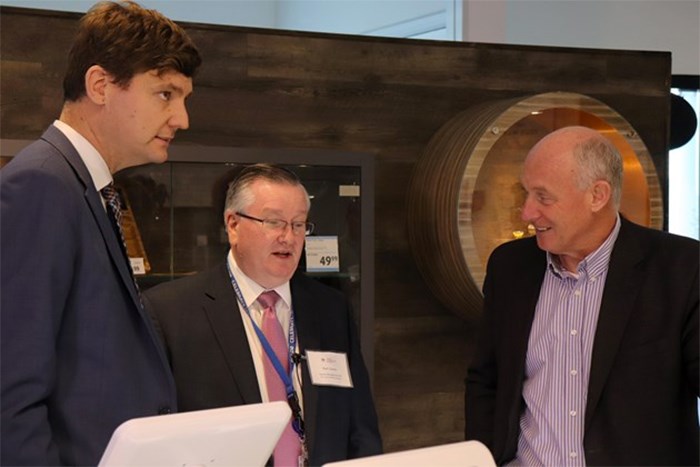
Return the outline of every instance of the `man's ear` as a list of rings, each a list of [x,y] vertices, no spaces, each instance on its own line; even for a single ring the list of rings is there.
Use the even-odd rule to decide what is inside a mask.
[[[591,208],[593,212],[597,212],[604,208],[608,203],[611,199],[612,195],[612,188],[609,182],[603,180],[599,180],[593,183],[591,190],[592,199]]]
[[[224,214],[225,225],[227,232],[235,231],[235,227],[236,227],[238,223],[238,219],[235,213],[230,212],[226,210],[225,216]]]
[[[104,68],[98,65],[92,65],[87,71],[85,75],[85,85],[87,98],[97,105],[105,105],[107,89],[111,77]]]

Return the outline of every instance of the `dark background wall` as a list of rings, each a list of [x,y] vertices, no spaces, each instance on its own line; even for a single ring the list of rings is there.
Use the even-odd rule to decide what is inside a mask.
[[[375,256],[375,393],[386,450],[392,451],[457,441],[463,438],[463,380],[475,341],[475,322],[451,314],[428,290],[412,258],[406,233],[407,219],[405,198],[414,166],[432,135],[458,112],[483,103],[561,90],[588,95],[607,104],[628,120],[645,142],[665,187],[669,114],[670,54],[664,53],[436,42],[291,32],[191,24],[185,24],[203,54],[204,66],[195,82],[195,93],[190,101],[190,130],[178,134],[179,143],[256,148],[308,148],[373,153],[376,165]],[[61,83],[65,59],[78,15],[3,7],[0,11],[0,139],[35,139],[59,115],[62,101]]]

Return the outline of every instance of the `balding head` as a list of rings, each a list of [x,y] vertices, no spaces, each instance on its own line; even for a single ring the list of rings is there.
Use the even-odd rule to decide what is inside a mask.
[[[529,153],[526,160],[535,157],[548,159],[550,163],[562,163],[561,158],[571,157],[578,186],[582,191],[598,180],[604,180],[610,184],[612,191],[612,199],[615,208],[619,209],[622,189],[622,175],[623,169],[621,156],[616,147],[596,130],[581,126],[569,126],[557,130],[547,135],[534,146]]]
[[[527,195],[522,211],[522,218],[534,227],[540,248],[558,256],[563,266],[574,273],[579,262],[603,243],[616,223],[622,172],[620,155],[610,143],[597,132],[589,128],[575,126],[563,128],[548,135],[536,144],[529,153],[524,164],[521,180]]]

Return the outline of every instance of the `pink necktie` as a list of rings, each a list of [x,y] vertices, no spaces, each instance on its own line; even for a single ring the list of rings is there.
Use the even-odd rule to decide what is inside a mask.
[[[288,343],[275,312],[275,304],[280,296],[274,291],[269,291],[261,294],[257,300],[263,307],[262,331],[288,375],[289,368]],[[299,437],[294,431],[290,422],[285,429],[274,450],[274,467],[297,467],[301,450]],[[269,401],[286,401],[287,397],[284,383],[267,355],[263,349],[263,364]]]

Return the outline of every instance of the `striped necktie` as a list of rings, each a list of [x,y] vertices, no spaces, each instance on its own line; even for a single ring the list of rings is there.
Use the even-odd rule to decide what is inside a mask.
[[[122,205],[120,197],[112,181],[109,184],[100,190],[100,192],[106,203],[108,215],[112,223],[112,225],[120,240],[122,249],[129,265],[129,269],[140,301],[141,301],[140,290],[133,273],[129,260],[125,239],[122,228]]]

